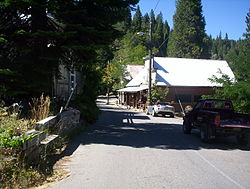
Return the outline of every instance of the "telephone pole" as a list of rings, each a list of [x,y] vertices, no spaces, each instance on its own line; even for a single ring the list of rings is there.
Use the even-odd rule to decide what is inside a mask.
[[[148,105],[151,105],[152,103],[152,93],[151,89],[152,83],[151,85],[152,79],[152,17],[150,14],[150,29],[149,33],[150,37],[149,48],[149,74],[148,89]]]

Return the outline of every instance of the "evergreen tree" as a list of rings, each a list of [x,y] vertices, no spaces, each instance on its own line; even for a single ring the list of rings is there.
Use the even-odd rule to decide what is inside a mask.
[[[152,33],[155,33],[156,26],[156,22],[154,10],[152,9],[151,8],[150,14],[150,18],[152,26]]]
[[[138,5],[136,9],[136,11],[132,21],[132,32],[137,33],[137,32],[141,32],[142,30],[142,16],[139,5]]]
[[[158,14],[156,18],[155,31],[155,45],[156,49],[157,47],[159,48],[159,52],[158,56],[164,56],[166,51],[165,51],[163,44],[160,48],[160,46],[164,40],[163,22],[163,17],[161,12],[160,14]]]
[[[1,67],[12,71],[13,73],[9,79],[3,75],[0,76],[4,82],[5,89],[8,96],[21,94],[34,95],[44,92],[46,93],[51,91],[52,87],[52,80],[54,73],[58,67],[58,56],[57,49],[53,46],[48,46],[54,35],[57,35],[57,39],[61,37],[55,28],[50,25],[51,21],[46,14],[46,9],[50,6],[46,0],[33,0],[31,1],[5,1],[0,4],[1,15],[0,28],[0,35],[4,36],[5,40],[5,46],[0,47],[2,50],[6,51],[5,55],[2,54],[2,60],[0,61]]]
[[[168,51],[168,55],[174,57],[200,58],[204,58],[205,47],[204,40],[206,36],[205,31],[205,20],[202,14],[202,9],[201,0],[178,0],[177,5],[176,12],[173,18],[174,20],[174,25],[173,32],[170,38],[169,42]]]
[[[219,60],[223,59],[223,41],[221,33],[221,31],[218,38],[218,59],[221,59]]]
[[[223,74],[221,78],[212,78],[216,82],[222,84],[223,89],[216,89],[213,98],[217,98],[232,99],[234,104],[234,107],[237,112],[246,113],[250,113],[250,57],[250,38],[248,38],[246,34],[243,35],[247,38],[242,40],[238,40],[235,44],[234,40],[230,42],[231,48],[229,52],[226,57],[226,60],[229,62],[230,66],[233,70],[234,74],[236,77],[236,81],[232,82],[227,76]],[[247,32],[249,27],[248,20],[249,17],[246,18],[247,28]],[[224,39],[227,40],[227,35]]]
[[[149,31],[149,27],[150,21],[149,23],[150,19],[148,13],[147,13],[143,16],[142,21],[142,31],[145,33]]]
[[[245,40],[240,40],[236,42],[235,47],[230,50],[226,57],[226,59],[229,63],[231,68],[232,68],[235,75],[238,81],[246,82],[250,82],[250,39],[243,39]]]
[[[246,21],[245,21],[247,25],[246,31],[247,32],[242,35],[248,39],[250,38],[250,10],[249,8],[249,12],[248,12],[246,17]]]
[[[234,47],[236,42],[233,40],[229,40],[227,32],[224,39],[222,39],[221,31],[216,38],[217,39],[213,39],[211,45],[210,43],[211,49],[211,58],[214,59],[224,60],[229,52],[230,51],[235,48]]]
[[[167,50],[168,42],[170,34],[170,28],[168,23],[167,20],[166,20],[163,26],[163,36],[164,34],[163,39],[164,44],[162,46],[163,50],[161,51],[165,51],[165,54],[162,56],[166,56],[168,55]]]
[[[5,94],[12,95],[23,93],[32,96],[43,92],[50,93],[52,84],[52,77],[57,70],[59,61],[62,55],[70,51],[79,59],[78,63],[73,65],[77,69],[83,73],[85,77],[85,89],[83,90],[86,94],[91,95],[95,98],[95,92],[96,88],[88,86],[98,86],[97,80],[98,76],[96,67],[98,54],[98,50],[107,48],[114,39],[121,36],[121,32],[117,30],[114,26],[117,22],[122,22],[127,18],[130,7],[136,4],[138,0],[95,1],[92,0],[80,1],[71,0],[67,1],[59,0],[55,1],[39,0],[28,0],[13,1],[5,0],[0,3],[0,54],[0,59],[1,69],[0,76],[3,83]],[[52,16],[47,14],[48,9]],[[71,61],[70,64],[66,66],[73,66]],[[15,79],[19,83],[13,82]]]
[[[125,19],[123,21],[119,22],[113,26],[115,26],[115,30],[116,29],[124,34],[128,32],[130,31],[128,30],[131,30],[132,19],[131,18],[131,12],[129,8],[127,11],[127,13]]]
[[[125,27],[123,28],[125,28],[125,32],[127,32],[131,27],[132,21],[131,16],[131,12],[128,8],[128,12],[124,22],[125,24],[124,23]]]
[[[210,36],[206,35],[206,37],[204,39],[204,45],[203,58],[205,58],[210,59],[212,54],[211,55],[212,50],[212,46],[213,42],[211,35]]]

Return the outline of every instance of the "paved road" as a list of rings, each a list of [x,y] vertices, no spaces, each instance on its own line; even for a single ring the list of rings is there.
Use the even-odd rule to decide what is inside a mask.
[[[142,113],[138,113],[112,106],[104,105],[103,101],[99,101],[102,111],[101,117],[97,123],[86,131],[75,138],[70,145],[65,155],[70,155],[70,161],[64,165],[71,171],[71,175],[67,178],[52,186],[51,189],[117,189],[161,189],[165,188],[176,189],[190,188],[195,189],[212,189],[224,189],[250,188],[250,145],[243,148],[237,145],[235,138],[219,139],[213,144],[204,144],[200,142],[198,133],[194,132],[190,135],[183,135],[181,129],[182,119],[162,117],[155,118]]]

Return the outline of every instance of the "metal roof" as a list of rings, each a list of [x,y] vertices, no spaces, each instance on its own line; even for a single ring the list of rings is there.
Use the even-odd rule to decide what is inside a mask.
[[[141,86],[135,87],[128,87],[118,90],[118,92],[131,92],[132,93],[145,90],[146,89],[148,89],[148,86],[142,85]]]
[[[135,65],[129,64],[128,66],[127,64],[126,70],[128,74],[125,78],[126,79],[130,80],[134,78],[144,67],[144,65]]]
[[[154,57],[152,75],[152,83],[156,83],[157,86],[208,86],[210,87],[219,85],[215,83],[213,83],[208,79],[213,77],[213,75],[219,77],[221,76],[221,73],[228,75],[231,79],[235,78],[233,73],[228,64],[225,60],[217,60],[195,59],[180,58],[160,57]],[[148,72],[149,60],[146,59],[144,69],[140,71],[138,75],[127,84],[127,87],[139,86],[143,84],[146,85],[148,84]]]

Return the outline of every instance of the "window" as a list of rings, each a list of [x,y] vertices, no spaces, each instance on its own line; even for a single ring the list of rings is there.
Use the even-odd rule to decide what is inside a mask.
[[[231,110],[232,108],[232,104],[228,101],[221,101],[217,100],[219,101],[213,100],[215,101],[206,101],[204,104],[204,108],[208,108],[208,109],[212,108],[221,109],[227,109]]]

